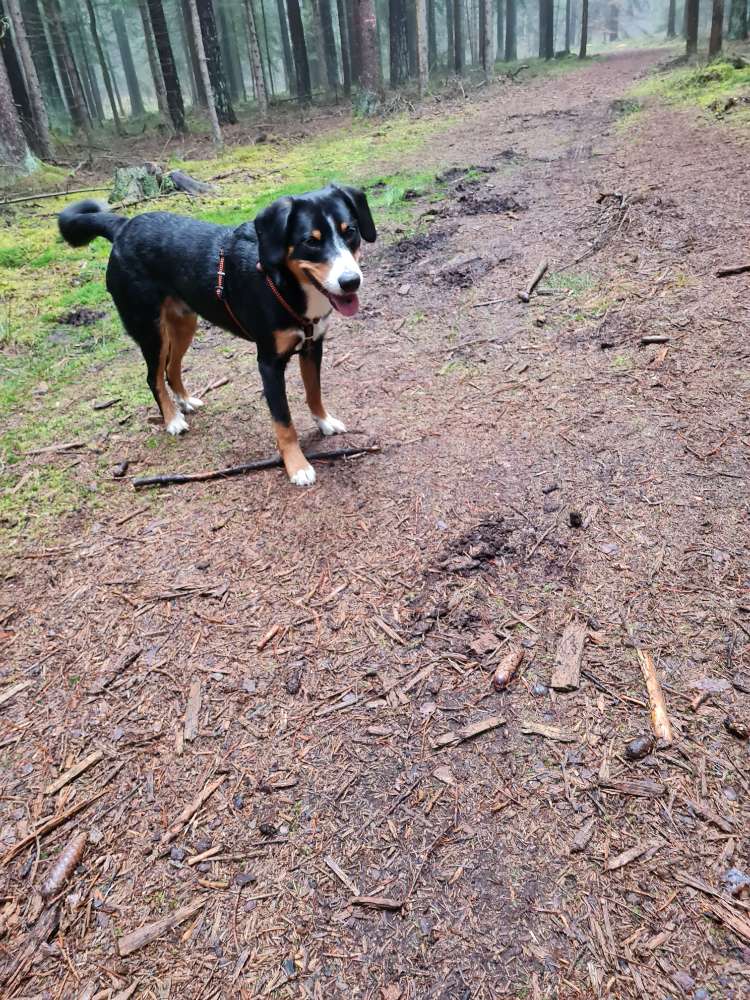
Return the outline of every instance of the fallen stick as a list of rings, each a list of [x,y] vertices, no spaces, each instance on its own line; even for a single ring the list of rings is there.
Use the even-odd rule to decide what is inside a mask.
[[[45,795],[52,795],[59,791],[66,785],[103,759],[104,755],[100,749],[92,753],[67,770],[53,782],[45,788]]]
[[[719,268],[716,272],[716,276],[720,278],[724,277],[733,276],[744,273],[750,272],[750,263],[741,265]]]
[[[32,680],[25,680],[9,686],[0,693],[0,706],[11,700],[14,696],[32,685]]]
[[[556,726],[530,720],[521,721],[520,732],[526,735],[537,735],[554,741],[570,743],[577,742],[579,738],[576,733]]]
[[[653,659],[649,653],[640,649],[636,649],[637,654],[648,693],[650,705],[652,728],[657,739],[662,741],[669,746],[673,741],[672,727],[668,715],[663,691],[655,669]]]
[[[441,749],[448,746],[455,746],[469,739],[473,738],[497,727],[505,723],[505,718],[498,716],[493,716],[468,725],[456,732],[450,732],[442,735],[437,739],[433,745],[433,749]]]
[[[396,912],[401,910],[404,905],[404,900],[398,900],[383,896],[355,896],[350,899],[350,904],[367,908],[386,910]]]
[[[657,334],[655,335],[643,335],[640,340],[641,345],[645,346],[655,344],[663,344],[671,342],[671,336]]]
[[[190,742],[194,740],[198,734],[199,721],[199,717],[201,706],[201,682],[199,678],[194,678],[190,687],[184,719],[184,738],[186,742]]]
[[[223,377],[200,389],[196,395],[200,398],[211,392],[228,384],[231,380],[227,377]]]
[[[283,462],[280,455],[234,467],[195,473],[178,473],[139,478],[133,481],[134,488],[139,489],[151,486],[165,486],[196,482],[211,481],[282,466]],[[381,449],[378,445],[336,449],[322,452],[313,452],[306,455],[307,461],[335,460],[341,458],[356,457],[361,455],[379,453]]]
[[[206,785],[194,800],[186,806],[177,818],[162,836],[160,843],[163,846],[172,842],[179,834],[184,826],[211,796],[226,780],[226,775],[222,775]]]
[[[5,199],[0,203],[0,207],[8,205],[31,201],[66,197],[73,194],[88,193],[109,190],[108,186],[99,186],[74,189],[63,191],[48,192],[32,195],[27,195],[9,199]]]
[[[186,920],[195,915],[205,904],[205,899],[200,899],[188,905],[180,908],[164,918],[143,926],[121,938],[117,945],[119,956],[125,957],[153,942],[165,932],[178,926]]]
[[[536,287],[544,276],[547,271],[549,266],[547,261],[542,261],[539,265],[531,280],[524,291],[518,293],[518,297],[523,303],[528,303]]]
[[[48,820],[30,834],[10,847],[0,861],[0,869],[15,857],[18,853],[44,835],[59,826],[91,805],[107,793],[108,789],[104,789],[90,798],[73,806],[64,812]]]

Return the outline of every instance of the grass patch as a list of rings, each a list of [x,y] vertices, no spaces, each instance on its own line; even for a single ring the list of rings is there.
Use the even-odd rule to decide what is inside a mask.
[[[731,98],[750,97],[750,66],[736,66],[728,59],[720,59],[707,64],[693,65],[655,73],[632,88],[630,94],[637,98],[657,98],[671,105],[697,107],[707,111],[722,112],[726,109],[726,102]],[[732,113],[731,122],[750,124],[750,103]]]
[[[590,275],[585,273],[575,274],[568,271],[558,273],[556,272],[549,272],[543,280],[543,287],[551,288],[555,290],[566,291],[574,295],[580,295],[592,289],[595,284],[594,278]]]

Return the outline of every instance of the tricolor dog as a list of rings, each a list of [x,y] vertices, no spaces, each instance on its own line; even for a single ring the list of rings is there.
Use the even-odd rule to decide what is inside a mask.
[[[58,217],[62,237],[73,246],[84,246],[100,235],[113,243],[107,271],[107,285],[128,334],[138,343],[147,364],[147,382],[160,409],[168,433],[178,435],[189,429],[185,416],[203,403],[189,393],[182,380],[182,359],[195,334],[198,316],[256,345],[262,383],[275,428],[278,445],[289,478],[297,485],[311,485],[316,474],[302,453],[287,402],[284,371],[293,353],[298,353],[307,402],[323,435],[345,432],[345,424],[329,413],[321,398],[320,373],[324,338],[333,309],[347,317],[357,313],[362,276],[359,261],[360,241],[375,242],[376,231],[366,197],[360,190],[332,185],[317,192],[277,199],[253,220],[233,229],[161,212],[147,213],[128,219],[111,212],[99,202],[87,200],[69,206]]]

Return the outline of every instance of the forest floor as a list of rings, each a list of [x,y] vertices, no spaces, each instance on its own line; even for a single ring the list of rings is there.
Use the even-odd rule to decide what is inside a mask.
[[[334,445],[377,443],[381,452],[347,462],[320,463],[315,488],[295,490],[280,471],[153,492],[134,492],[132,473],[199,470],[270,454],[271,433],[250,348],[206,329],[187,358],[192,389],[217,383],[184,439],[170,441],[151,424],[148,400],[96,411],[97,432],[81,439],[74,406],[106,401],[102,359],[69,379],[74,395],[56,397],[62,435],[43,453],[15,458],[15,486],[49,465],[80,488],[76,508],[38,525],[13,508],[0,609],[0,945],[5,997],[149,998],[296,997],[413,1000],[740,997],[750,996],[750,774],[747,735],[750,712],[749,368],[750,274],[717,278],[717,268],[750,262],[748,133],[687,106],[632,102],[631,89],[664,55],[646,50],[603,59],[549,79],[483,88],[415,151],[401,151],[391,170],[432,172],[439,180],[407,196],[417,228],[386,216],[383,241],[365,254],[365,304],[357,320],[337,323],[324,363],[325,396],[352,430]],[[675,740],[629,760],[626,745],[652,731],[638,655],[651,654],[662,681]],[[580,686],[566,693],[549,687],[562,635],[569,624],[585,639]],[[39,891],[52,862],[77,831],[89,839],[76,874],[46,904]],[[295,372],[290,378],[292,405],[305,447],[320,448]],[[526,653],[517,680],[496,694],[491,674],[509,648]],[[134,348],[110,360],[139,386],[144,376]],[[517,295],[544,258],[551,266],[528,306]],[[155,944],[131,933],[164,918]],[[123,459],[132,463],[124,479],[110,478]]]

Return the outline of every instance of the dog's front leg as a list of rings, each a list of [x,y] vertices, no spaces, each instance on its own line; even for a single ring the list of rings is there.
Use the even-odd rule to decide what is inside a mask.
[[[259,367],[265,395],[273,421],[279,450],[291,482],[299,486],[312,485],[315,481],[315,472],[302,453],[295,428],[292,422],[286,394],[285,371],[289,356],[281,356],[271,359],[259,358]]]
[[[313,342],[308,351],[299,354],[300,368],[305,389],[308,406],[322,434],[326,436],[345,432],[346,428],[343,422],[330,414],[322,401],[320,376],[323,346],[322,338]]]

